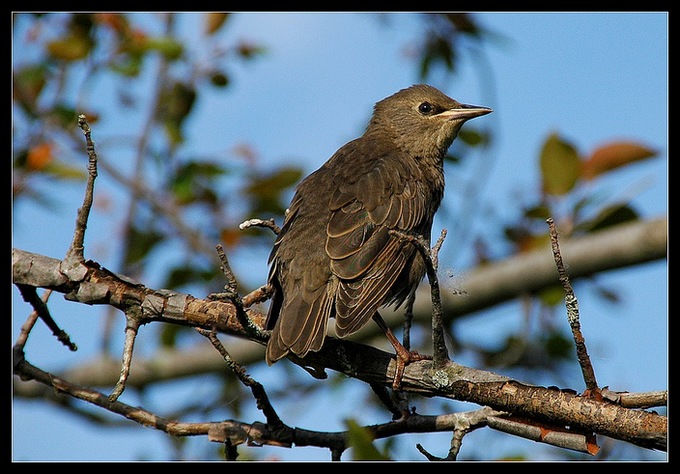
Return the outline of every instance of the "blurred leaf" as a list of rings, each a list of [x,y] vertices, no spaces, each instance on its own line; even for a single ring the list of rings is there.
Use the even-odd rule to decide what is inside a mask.
[[[542,176],[543,191],[552,195],[562,195],[568,193],[574,186],[580,174],[581,164],[577,151],[571,144],[562,139],[556,134],[551,134],[545,142],[540,157],[540,165]]]
[[[456,53],[448,38],[434,34],[429,36],[424,48],[424,52],[421,60],[420,73],[421,80],[426,78],[430,72],[431,67],[438,64],[443,65],[446,70],[454,72],[455,66]]]
[[[210,74],[210,81],[213,86],[218,87],[225,87],[229,84],[230,80],[228,76],[224,73],[219,71],[215,71]]]
[[[124,261],[125,266],[134,264],[144,259],[153,248],[156,245],[164,240],[164,235],[157,232],[152,229],[145,231],[143,231],[134,226],[130,230],[127,252]]]
[[[477,130],[472,127],[468,127],[460,130],[458,134],[458,139],[463,141],[466,145],[472,146],[485,145],[489,143],[490,137],[488,133],[483,133]]]
[[[176,200],[182,204],[186,204],[198,201],[205,202],[212,204],[217,203],[217,193],[211,188],[214,178],[223,175],[226,171],[220,166],[214,163],[203,161],[192,161],[185,162],[173,175],[173,180],[170,184],[170,188],[175,196]]]
[[[53,145],[50,143],[39,143],[29,149],[26,159],[26,165],[29,170],[39,170],[43,168],[54,159],[53,152]]]
[[[530,207],[524,210],[524,216],[528,218],[535,219],[539,219],[544,220],[551,216],[552,210],[546,203],[542,203],[535,206]]]
[[[563,302],[564,298],[564,290],[562,286],[556,285],[557,286],[552,286],[542,290],[539,292],[538,296],[542,303],[547,306],[554,306],[559,304]]]
[[[116,59],[116,61],[109,64],[109,69],[114,72],[129,77],[135,77],[139,75],[141,71],[143,60],[143,56],[136,54],[130,54]]]
[[[653,157],[657,155],[657,151],[639,143],[630,141],[618,141],[607,144],[596,149],[588,159],[584,161],[583,165],[582,176],[586,179],[592,179],[606,172],[640,161]]]
[[[27,172],[39,173],[59,179],[83,180],[87,177],[86,169],[65,164],[57,160],[54,155],[54,144],[42,142],[36,145],[27,150],[23,149],[18,150],[14,156],[13,167],[16,169],[22,169]]]
[[[47,45],[47,51],[53,58],[68,61],[75,61],[87,57],[92,47],[92,43],[88,37],[71,34],[59,39],[51,41]]]
[[[196,92],[193,86],[178,81],[163,91],[162,104],[158,114],[163,121],[171,121],[179,124],[185,119],[192,110],[196,96]]]
[[[571,338],[567,338],[565,335],[558,331],[551,331],[544,339],[545,350],[548,356],[554,359],[571,359],[575,355],[574,342]]]
[[[475,36],[480,34],[480,29],[474,21],[472,16],[467,13],[451,13],[445,15],[447,19],[455,28],[459,32]]]
[[[627,204],[623,203],[624,204],[619,203],[605,207],[594,218],[579,224],[577,228],[578,230],[592,232],[604,229],[609,227],[639,219],[638,213]]]
[[[352,450],[352,454],[353,460],[362,461],[382,461],[390,459],[384,454],[380,453],[373,443],[374,437],[368,429],[361,427],[354,419],[349,419],[345,421],[348,433],[348,445]]]
[[[77,127],[77,117],[80,112],[85,114],[90,125],[94,124],[98,119],[98,113],[82,111],[78,112],[74,109],[64,104],[59,103],[54,105],[48,113],[49,114],[49,118],[65,129],[71,129]]]
[[[223,228],[220,233],[220,240],[226,247],[230,248],[236,246],[242,237],[246,235],[240,229],[236,228]]]
[[[158,119],[165,125],[166,133],[168,137],[173,145],[179,144],[183,141],[182,124],[193,108],[196,97],[196,92],[193,86],[179,81],[164,90],[162,94],[161,105],[158,111]]]
[[[610,303],[617,304],[621,303],[621,295],[617,292],[613,290],[604,287],[597,283],[594,287],[598,295],[603,299]]]
[[[115,13],[96,13],[94,16],[94,21],[101,25],[105,25],[115,31],[119,33],[127,33],[129,30],[129,22],[125,14]]]
[[[455,154],[449,153],[447,153],[444,158],[445,162],[451,163],[453,164],[457,164],[461,162],[461,157]]]
[[[94,41],[91,35],[93,23],[93,16],[89,14],[79,13],[73,13],[70,17],[66,32],[62,37],[47,43],[47,51],[53,58],[68,61],[74,61],[84,59],[90,52],[94,46]]]
[[[160,333],[160,342],[163,347],[167,348],[171,348],[176,345],[177,337],[182,328],[181,326],[172,324],[163,324]]]
[[[256,215],[270,213],[281,214],[285,211],[285,207],[281,203],[282,193],[298,182],[302,176],[302,172],[299,168],[293,167],[284,167],[267,176],[261,177],[253,177],[251,183],[246,187],[245,192],[253,201],[253,207],[250,211]]]
[[[550,241],[547,232],[535,235],[524,225],[520,224],[515,226],[506,226],[504,229],[504,233],[506,240],[513,244],[520,253],[530,251],[544,246]]]
[[[163,286],[166,288],[176,289],[189,284],[199,283],[204,284],[211,281],[220,273],[217,265],[213,268],[206,270],[186,265],[188,266],[178,266],[171,269]]]
[[[267,51],[264,47],[245,41],[241,41],[237,46],[236,50],[238,54],[241,58],[249,60],[254,58],[265,53]]]
[[[26,112],[32,116],[37,115],[37,100],[47,81],[47,66],[43,64],[38,64],[21,67],[13,73],[13,97]]]
[[[155,38],[148,38],[146,42],[146,48],[149,50],[154,50],[159,52],[167,59],[172,61],[180,58],[184,50],[184,47],[182,43],[171,37],[159,37]]]
[[[56,178],[61,179],[82,180],[86,178],[87,174],[85,169],[83,168],[66,164],[57,160],[54,160],[44,166],[40,171],[44,174],[48,174]]]
[[[211,35],[218,31],[222,27],[229,16],[229,13],[210,12],[205,15],[205,30],[206,34]]]

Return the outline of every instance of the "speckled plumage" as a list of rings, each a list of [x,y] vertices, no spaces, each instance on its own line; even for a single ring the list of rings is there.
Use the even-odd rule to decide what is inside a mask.
[[[354,333],[370,320],[381,306],[403,303],[424,277],[426,268],[422,258],[414,246],[389,233],[390,229],[421,235],[429,242],[433,218],[441,202],[444,191],[443,159],[463,123],[468,119],[488,113],[490,109],[460,104],[431,86],[416,85],[400,91],[376,104],[372,118],[364,134],[340,148],[326,163],[299,184],[271,253],[269,281],[274,290],[266,327],[273,330],[266,352],[266,361],[271,364],[291,352],[301,357],[322,347],[330,318],[335,318],[335,332],[340,338]]]

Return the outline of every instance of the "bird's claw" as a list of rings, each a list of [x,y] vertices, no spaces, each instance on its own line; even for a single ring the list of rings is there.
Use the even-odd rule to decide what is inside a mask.
[[[396,363],[395,374],[393,380],[392,388],[396,391],[401,390],[401,383],[404,373],[406,365],[411,364],[409,363],[424,360],[431,360],[433,356],[420,354],[416,351],[409,351],[402,347],[403,351],[398,349],[396,352]]]

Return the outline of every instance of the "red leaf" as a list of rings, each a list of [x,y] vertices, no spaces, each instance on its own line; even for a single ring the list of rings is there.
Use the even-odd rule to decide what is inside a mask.
[[[597,148],[583,164],[582,171],[582,176],[586,179],[592,179],[608,171],[633,163],[647,159],[656,155],[657,151],[649,148],[639,143],[628,141],[612,142]]]

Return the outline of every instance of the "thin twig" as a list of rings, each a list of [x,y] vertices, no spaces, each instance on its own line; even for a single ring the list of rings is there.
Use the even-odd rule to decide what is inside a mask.
[[[217,244],[216,250],[221,263],[221,268],[227,280],[227,285],[225,285],[225,292],[208,295],[209,299],[227,299],[231,301],[236,308],[236,314],[239,321],[244,328],[247,335],[258,340],[264,340],[267,336],[260,327],[255,324],[248,316],[244,308],[243,300],[238,292],[237,281],[228,261],[227,257],[221,244]]]
[[[114,402],[118,399],[125,389],[126,383],[129,376],[135,342],[139,327],[139,319],[133,314],[126,314],[126,319],[125,338],[123,352],[123,357],[119,379],[116,384],[112,392],[109,396],[109,401]]]
[[[414,245],[421,254],[425,262],[428,279],[431,288],[432,310],[433,359],[435,368],[443,367],[449,359],[448,351],[445,344],[443,326],[443,312],[437,272],[437,268],[434,264],[432,256],[432,252],[427,243],[421,236],[414,236],[395,230],[390,230],[391,234],[397,236]],[[436,250],[437,253],[440,248],[447,231],[443,229]]]
[[[248,294],[242,297],[243,308],[248,308],[255,304],[264,302],[271,298],[273,294],[274,289],[271,285],[267,284],[254,290]]]
[[[274,219],[263,220],[258,218],[254,218],[245,221],[239,225],[239,230],[244,230],[251,227],[260,227],[267,228],[277,235],[280,233],[281,229],[280,227],[276,225]]]
[[[29,315],[27,319],[24,323],[20,329],[20,332],[15,343],[15,348],[19,348],[22,352],[28,339],[30,333],[35,323],[39,317],[38,311],[35,308]],[[46,289],[43,293],[41,300],[45,306],[52,292],[52,289]]]
[[[547,221],[550,231],[551,244],[556,266],[559,274],[559,279],[563,286],[565,293],[565,303],[567,310],[567,318],[572,331],[576,347],[577,358],[582,371],[587,391],[593,394],[599,393],[599,389],[592,364],[585,344],[585,339],[581,332],[580,326],[578,302],[572,287],[564,265],[559,247],[558,236],[553,218],[548,218]]]
[[[94,144],[91,138],[91,130],[85,115],[81,114],[78,117],[78,124],[82,131],[85,137],[88,156],[88,177],[86,187],[85,195],[82,207],[78,209],[75,229],[72,243],[68,250],[66,257],[67,261],[75,261],[80,262],[84,261],[84,238],[90,211],[93,203],[94,183],[97,176],[97,157]]]
[[[463,437],[469,433],[479,428],[486,426],[489,420],[495,417],[503,415],[505,413],[494,410],[489,407],[484,407],[478,410],[447,415],[442,415],[442,417],[446,417],[448,424],[452,426],[452,437],[449,450],[446,457],[438,457],[430,453],[420,444],[416,444],[416,448],[430,461],[455,461],[461,449]]]
[[[17,284],[23,299],[33,307],[37,315],[48,327],[61,343],[73,351],[77,351],[77,345],[70,340],[70,336],[63,330],[59,327],[52,317],[46,304],[38,295],[35,287],[22,284]]]
[[[257,406],[263,413],[267,419],[267,423],[272,430],[276,430],[285,426],[271,404],[264,388],[261,384],[250,377],[246,372],[245,368],[232,359],[228,352],[217,337],[215,331],[210,331],[200,328],[194,328],[201,334],[207,338],[218,351],[229,367],[243,384],[251,389],[251,391],[257,402]]]

